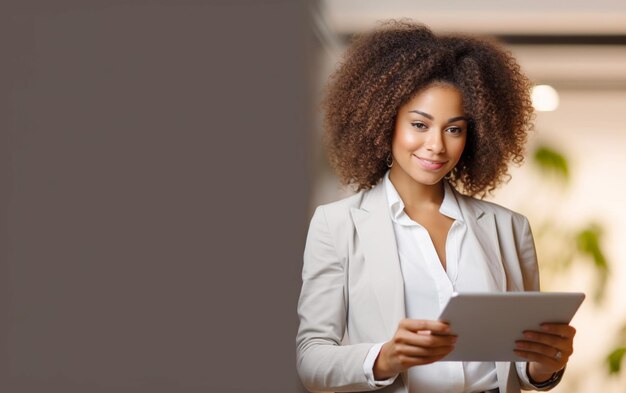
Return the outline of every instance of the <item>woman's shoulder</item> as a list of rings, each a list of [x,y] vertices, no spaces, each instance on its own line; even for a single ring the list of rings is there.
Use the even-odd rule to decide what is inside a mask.
[[[509,218],[518,221],[525,221],[526,217],[522,214],[509,208],[494,202],[476,198],[462,194],[457,191],[456,193],[458,202],[473,210],[478,216],[482,213],[490,213],[499,218]]]
[[[359,207],[364,196],[368,192],[366,189],[365,191],[361,191],[332,202],[324,203],[318,206],[317,209],[323,209],[321,210],[336,212],[347,211],[349,212],[351,208]]]
[[[361,205],[363,198],[367,191],[361,191],[351,195],[335,201],[318,205],[315,210],[314,217],[319,216],[323,216],[324,220],[330,224],[332,223],[343,222],[350,216],[350,212],[353,208],[357,208]]]
[[[333,202],[327,203],[317,206],[311,218],[307,238],[307,249],[310,244],[327,245],[332,244],[335,250],[334,252],[342,255],[347,252],[346,241],[354,230],[353,221],[351,215],[352,210],[359,207],[364,196],[367,191],[363,191]],[[309,247],[315,248],[313,245]]]
[[[322,204],[316,208],[311,221],[312,226],[316,226],[321,225],[327,228],[332,232],[339,233],[349,233],[353,228],[352,210],[358,209],[362,209],[367,199],[372,197],[379,198],[380,194],[383,190],[380,183],[371,189],[361,191],[333,202]]]

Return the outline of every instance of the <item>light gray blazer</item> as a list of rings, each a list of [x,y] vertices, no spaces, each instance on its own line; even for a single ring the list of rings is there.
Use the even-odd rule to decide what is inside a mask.
[[[297,335],[297,369],[303,384],[311,391],[368,391],[377,389],[368,385],[363,368],[363,362],[371,346],[375,343],[387,341],[392,338],[401,319],[405,318],[404,290],[394,231],[384,186],[381,182],[373,188],[336,202],[318,207],[311,221],[306,243],[302,276],[303,282],[298,307],[300,323]],[[523,216],[495,204],[465,196],[454,191],[470,235],[477,239],[489,263],[494,263],[500,272],[499,283],[501,291],[539,291],[538,267],[533,239],[527,219]],[[533,389],[520,366],[508,362],[496,362],[498,384],[501,393],[518,393],[520,388]],[[386,393],[406,393],[406,372],[392,384],[380,390]]]

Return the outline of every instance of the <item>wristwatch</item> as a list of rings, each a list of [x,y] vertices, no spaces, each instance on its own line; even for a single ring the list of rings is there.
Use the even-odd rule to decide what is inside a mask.
[[[541,382],[537,382],[533,380],[530,374],[529,369],[529,363],[527,363],[526,368],[526,373],[528,377],[529,381],[534,387],[539,388],[546,388],[555,386],[560,380],[565,370],[565,367],[558,371],[552,374],[552,375],[548,380]]]

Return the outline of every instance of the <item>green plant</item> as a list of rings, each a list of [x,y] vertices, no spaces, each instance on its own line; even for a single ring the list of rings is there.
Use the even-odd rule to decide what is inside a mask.
[[[608,364],[609,374],[619,374],[621,369],[621,365],[623,360],[626,356],[626,324],[625,322],[618,335],[618,341],[620,344],[607,355],[606,360]]]
[[[591,264],[594,280],[594,292],[593,299],[596,304],[601,305],[605,297],[605,292],[610,273],[609,262],[602,247],[604,229],[601,224],[592,220],[574,229],[569,228],[561,223],[555,221],[550,214],[544,216],[537,232],[539,243],[543,243],[542,250],[551,262],[547,267],[554,272],[559,272],[570,269],[575,261]],[[571,177],[570,166],[567,158],[564,154],[553,148],[545,145],[541,145],[536,148],[531,156],[533,165],[538,169],[542,179],[551,183],[564,186],[568,185]],[[620,374],[622,362],[626,356],[626,322],[616,337],[616,347],[609,350],[606,359],[608,373],[612,375]],[[561,187],[560,192],[565,193],[567,187]]]
[[[558,177],[567,182],[570,178],[570,175],[568,162],[564,155],[552,148],[545,146],[540,146],[533,152],[533,160],[536,165],[544,171],[553,172]]]

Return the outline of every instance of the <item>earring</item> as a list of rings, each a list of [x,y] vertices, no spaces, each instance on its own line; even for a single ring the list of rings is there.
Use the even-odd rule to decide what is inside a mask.
[[[392,167],[394,163],[393,158],[391,154],[389,154],[386,159],[386,163],[388,168],[390,168]]]

